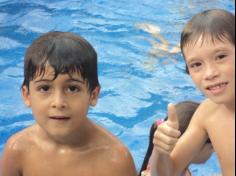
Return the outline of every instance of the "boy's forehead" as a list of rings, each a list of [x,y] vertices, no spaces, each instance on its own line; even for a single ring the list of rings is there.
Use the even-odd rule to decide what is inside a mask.
[[[200,46],[212,44],[213,39],[211,38],[213,37],[208,34],[207,35],[205,34],[206,35],[200,34],[202,35],[196,36],[195,37],[191,39],[187,42],[186,43],[185,47],[191,47]]]
[[[201,48],[216,49],[229,49],[233,47],[234,47],[232,43],[226,38],[224,38],[220,39],[209,35],[205,35],[205,36],[202,35],[197,38],[193,40],[187,42],[183,48],[184,53],[185,55],[188,51],[189,50]],[[189,52],[191,53],[189,54],[195,54],[193,53]]]
[[[227,38],[228,37],[223,35],[221,36],[215,36],[211,34],[207,33],[203,33],[201,34],[197,36],[197,35],[192,38],[189,39],[186,43],[184,47],[184,48],[189,47],[194,47],[196,46],[201,47],[205,47],[207,45],[212,45],[212,46],[220,44],[224,45],[227,44],[231,44],[231,41]]]
[[[58,75],[55,75],[56,73],[53,67],[48,64],[47,63],[43,71],[39,71],[41,70],[39,68],[35,75],[35,78],[33,79],[41,79],[45,78],[54,79],[55,77],[56,76],[62,75],[66,75],[71,78],[73,77],[74,78],[78,78],[82,80],[83,80],[82,75],[81,77],[80,71],[76,71],[68,73],[59,73]]]

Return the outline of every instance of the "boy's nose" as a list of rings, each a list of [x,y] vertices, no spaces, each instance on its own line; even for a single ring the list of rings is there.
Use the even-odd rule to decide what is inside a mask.
[[[205,79],[207,80],[211,80],[219,76],[219,71],[217,67],[212,64],[210,64],[206,66],[205,75]]]
[[[51,104],[51,107],[61,109],[65,108],[67,106],[64,94],[63,93],[58,91],[59,92],[55,92],[55,94],[53,96]]]

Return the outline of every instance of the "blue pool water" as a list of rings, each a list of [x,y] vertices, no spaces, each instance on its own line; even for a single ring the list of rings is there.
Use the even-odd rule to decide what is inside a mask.
[[[34,123],[30,110],[23,105],[20,93],[20,88],[23,77],[23,58],[25,50],[34,39],[43,33],[52,30],[72,31],[86,38],[94,47],[97,51],[99,59],[99,74],[102,91],[98,105],[90,110],[89,117],[109,130],[124,142],[130,150],[134,158],[137,169],[140,168],[147,146],[149,129],[152,122],[166,115],[166,105],[170,102],[176,102],[184,100],[192,100],[201,101],[203,97],[195,88],[189,77],[184,71],[184,63],[179,53],[172,54],[156,48],[162,41],[150,34],[150,26],[157,30],[169,43],[169,49],[178,44],[181,30],[186,21],[196,13],[205,9],[214,8],[223,8],[233,12],[235,8],[235,2],[231,0],[164,0],[139,0],[77,0],[57,0],[53,1],[47,0],[39,0],[35,2],[28,0],[0,0],[0,155],[8,137],[20,130]],[[194,176],[211,175],[219,173],[220,169],[215,155],[204,165],[196,165],[190,166]]]

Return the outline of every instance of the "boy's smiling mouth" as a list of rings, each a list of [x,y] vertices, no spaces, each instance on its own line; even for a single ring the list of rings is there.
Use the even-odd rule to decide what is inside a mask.
[[[216,95],[222,93],[225,89],[228,83],[229,82],[220,82],[222,83],[217,83],[213,85],[207,86],[206,89],[207,90],[211,92],[212,94]]]

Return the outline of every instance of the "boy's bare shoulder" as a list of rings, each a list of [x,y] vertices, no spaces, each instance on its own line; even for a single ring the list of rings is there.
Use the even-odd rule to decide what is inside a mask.
[[[118,145],[113,148],[110,148],[110,150],[107,154],[107,164],[109,164],[110,170],[112,172],[111,174],[115,176],[136,176],[136,170],[133,159],[128,149],[123,145]]]
[[[219,107],[219,105],[218,105],[209,99],[206,99],[202,102],[201,102],[196,112],[201,115],[204,116],[205,119],[205,116],[210,114],[214,114],[214,113]]]
[[[98,137],[104,140],[100,143],[102,150],[101,152],[100,150],[100,156],[103,161],[102,166],[105,162],[109,165],[109,171],[113,171],[112,175],[119,175],[126,176],[136,175],[136,172],[134,162],[129,150],[128,149],[120,140],[111,133],[105,129],[101,127],[98,127],[99,132],[101,136]],[[109,173],[108,169],[107,167],[107,170]]]
[[[94,128],[93,134],[94,133],[96,137],[95,138],[99,143],[101,145],[108,145],[106,144],[113,145],[122,145],[122,144],[118,138],[116,137],[110,132],[106,129],[102,127],[101,126],[94,123],[93,122]]]
[[[212,123],[209,123],[215,120],[215,115],[217,111],[219,108],[219,106],[209,99],[206,99],[202,101],[195,112],[191,121],[190,125],[192,128],[192,124],[195,127],[197,127],[199,131],[199,127],[204,128],[202,129],[207,129],[207,126]]]
[[[107,174],[109,175],[118,176],[135,176],[137,175],[135,165],[132,157],[127,147],[126,147],[122,144],[114,144],[113,146],[109,146],[106,151],[104,151],[105,158],[105,162],[103,162],[103,166],[100,167],[104,167],[104,163],[106,163],[105,165],[106,167],[109,166],[109,168],[103,168],[107,170]]]
[[[23,167],[23,162],[22,162],[27,153],[29,146],[32,142],[28,137],[30,134],[32,130],[32,127],[29,127],[17,133],[10,137],[4,147],[2,162],[3,160],[3,166],[7,171],[11,173],[11,175],[15,175],[20,172]]]
[[[18,155],[23,153],[23,152],[27,150],[28,146],[32,143],[32,138],[29,138],[30,134],[32,134],[32,127],[29,127],[11,136],[8,140],[5,146],[4,152],[10,152],[12,154]]]

